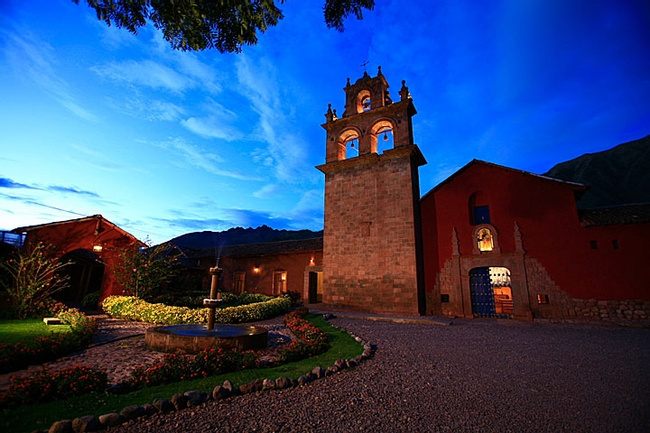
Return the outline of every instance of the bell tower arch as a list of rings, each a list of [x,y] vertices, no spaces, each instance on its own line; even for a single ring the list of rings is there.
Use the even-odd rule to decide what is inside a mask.
[[[427,163],[413,139],[412,116],[417,114],[404,80],[400,92],[400,100],[393,103],[388,90],[389,86],[379,66],[377,76],[371,77],[366,73],[352,85],[349,79],[344,89],[346,97],[345,108],[341,119],[329,104],[323,127],[326,131],[326,163],[317,167],[325,176],[325,213],[323,259],[323,302],[352,309],[382,313],[416,315],[425,312],[419,200],[420,196],[418,167]],[[388,140],[389,133],[392,139],[392,147],[378,153],[379,141]]]

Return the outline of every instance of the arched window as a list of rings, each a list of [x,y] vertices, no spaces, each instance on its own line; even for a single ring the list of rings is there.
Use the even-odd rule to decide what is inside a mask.
[[[367,112],[372,109],[371,99],[371,95],[369,90],[363,90],[358,93],[357,98],[357,113]]]
[[[472,193],[469,199],[468,203],[468,207],[470,220],[470,224],[473,225],[489,224],[491,223],[489,206],[487,204],[487,199],[482,191],[477,191]]]
[[[499,253],[501,252],[498,240],[498,234],[496,228],[489,224],[481,224],[473,230],[474,245],[473,248],[473,254],[494,253]]]
[[[353,158],[359,156],[359,143],[357,138],[355,137],[346,142],[346,150],[345,159],[348,159]]]
[[[339,161],[359,156],[359,131],[355,128],[349,128],[342,132],[338,139],[338,159]]]
[[[492,251],[494,247],[494,243],[493,236],[489,228],[485,227],[479,229],[477,233],[477,239],[478,247],[479,251],[483,252]]]
[[[362,101],[362,108],[363,112],[369,111],[371,108],[371,100],[369,96],[366,96]]]
[[[373,124],[371,128],[371,153],[376,153],[380,154],[387,150],[394,148],[394,124],[392,119],[384,118]]]

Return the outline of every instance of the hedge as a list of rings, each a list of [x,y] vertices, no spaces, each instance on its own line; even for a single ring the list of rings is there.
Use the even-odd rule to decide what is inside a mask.
[[[136,321],[141,321],[154,324],[168,325],[185,324],[197,324],[206,323],[209,309],[205,308],[193,309],[186,307],[170,306],[158,303],[152,304],[135,297],[127,296],[112,296],[105,299],[102,305],[103,311],[111,316]],[[215,323],[238,323],[265,320],[288,312],[291,307],[291,301],[288,296],[271,298],[267,301],[215,310]]]

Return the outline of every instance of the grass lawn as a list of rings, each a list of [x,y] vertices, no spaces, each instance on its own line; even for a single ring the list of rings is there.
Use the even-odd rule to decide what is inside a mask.
[[[0,343],[14,344],[22,340],[27,344],[39,337],[48,337],[51,333],[68,332],[72,331],[70,325],[45,325],[41,319],[25,319],[21,320],[0,320]]]
[[[157,398],[165,398],[169,400],[174,393],[197,389],[203,391],[212,392],[215,386],[220,385],[227,379],[232,381],[237,386],[259,379],[275,379],[282,376],[297,378],[301,375],[309,373],[316,366],[327,367],[334,364],[336,360],[353,358],[361,354],[363,347],[348,334],[333,327],[319,316],[308,314],[307,319],[327,333],[331,347],[327,352],[314,357],[272,368],[245,370],[238,372],[146,388],[124,395],[101,394],[97,393],[73,398],[66,400],[22,407],[12,410],[3,410],[0,414],[0,431],[23,432],[30,432],[38,429],[47,430],[54,421],[65,419],[70,419],[91,414],[97,416],[108,413],[121,411],[125,406],[151,403]]]

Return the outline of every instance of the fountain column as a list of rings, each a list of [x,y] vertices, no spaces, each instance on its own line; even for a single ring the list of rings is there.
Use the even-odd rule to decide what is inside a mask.
[[[209,269],[209,274],[212,275],[211,281],[210,298],[202,300],[204,305],[209,308],[207,328],[209,330],[213,330],[215,323],[215,313],[217,306],[224,300],[222,300],[218,291],[218,279],[222,272],[222,269],[216,266]]]

